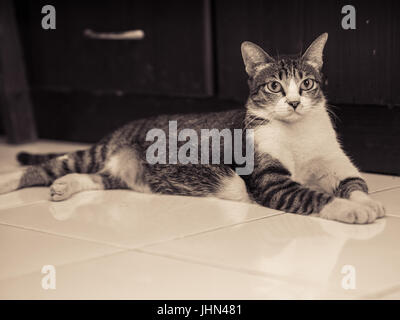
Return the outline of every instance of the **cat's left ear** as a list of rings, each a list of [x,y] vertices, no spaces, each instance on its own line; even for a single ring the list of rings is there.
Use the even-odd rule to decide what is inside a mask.
[[[326,42],[328,38],[328,33],[324,33],[321,35],[315,40],[313,42],[308,48],[304,54],[303,53],[302,59],[313,66],[314,67],[319,70],[321,70],[323,63],[323,52]]]

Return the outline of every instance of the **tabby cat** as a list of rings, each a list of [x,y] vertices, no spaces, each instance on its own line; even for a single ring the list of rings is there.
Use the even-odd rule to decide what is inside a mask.
[[[50,194],[53,201],[63,200],[78,192],[85,190],[114,189],[126,188],[141,192],[197,196],[209,196],[240,201],[254,201],[264,206],[292,213],[318,215],[324,218],[350,223],[370,223],[384,215],[384,206],[368,197],[368,188],[357,169],[345,154],[338,141],[328,113],[326,100],[322,91],[322,80],[323,50],[328,36],[325,32],[315,40],[302,56],[273,58],[252,42],[244,42],[241,47],[245,68],[249,78],[250,94],[244,109],[204,114],[157,116],[152,118],[136,120],[117,130],[86,150],[63,154],[34,155],[20,152],[17,157],[20,163],[29,166],[16,172],[3,175],[0,180],[0,194],[21,188],[35,186],[50,186]],[[201,128],[231,129],[245,128],[254,129],[254,169],[250,175],[240,176],[235,172],[235,164],[148,164],[145,154],[150,142],[146,141],[146,133],[153,128],[161,128],[167,132],[169,120],[177,121],[178,129],[192,128],[199,132]]]

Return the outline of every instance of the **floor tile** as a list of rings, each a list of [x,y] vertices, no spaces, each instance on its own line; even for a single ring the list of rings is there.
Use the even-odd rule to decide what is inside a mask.
[[[312,297],[319,297],[317,292],[313,292],[311,287],[300,286],[293,283],[286,283],[282,281],[233,271],[220,269],[210,266],[190,263],[158,256],[129,251],[56,268],[56,290],[43,290],[40,285],[43,275],[38,272],[14,279],[0,281],[0,299],[272,299],[279,298],[286,299],[305,298],[309,292]]]
[[[393,293],[386,296],[383,296],[382,299],[385,300],[400,300],[400,289],[399,291],[393,292]]]
[[[381,291],[382,292],[373,293],[367,296],[365,296],[365,299],[372,299],[377,300],[375,299],[388,300],[400,300],[400,284],[398,285],[396,285],[391,288]]]
[[[207,233],[147,247],[143,249],[150,252],[188,259],[194,261],[232,268],[251,273],[262,274],[287,281],[297,281],[310,284],[320,288],[321,292],[343,292],[343,296],[358,296],[389,287],[394,283],[400,282],[400,218],[387,218],[381,219],[370,225],[350,225],[318,218],[284,214],[252,222]],[[342,282],[354,269],[356,273],[356,289],[343,289]]]
[[[21,206],[25,206],[29,204],[33,204],[35,203],[49,201],[50,197],[49,188],[45,187],[37,187],[33,188],[28,188],[0,195],[0,210],[3,209]]]
[[[58,265],[100,256],[120,251],[120,249],[108,246],[101,245],[91,242],[65,238],[34,231],[8,226],[0,225],[0,279],[11,278],[25,274],[35,272],[41,275],[41,270],[44,265]]]
[[[151,243],[168,240],[221,227],[235,224],[279,213],[279,212],[256,205],[209,198],[202,198],[143,194],[125,190],[111,190],[107,191],[90,191],[77,194],[67,201],[55,202],[46,201],[25,206],[0,210],[0,221],[8,224],[36,229],[52,233],[117,245],[123,247],[132,248]]]
[[[83,192],[64,202],[49,202],[49,188],[29,188],[0,196],[0,298],[62,299],[67,298],[158,299],[339,299],[365,298],[370,299],[400,299],[400,200],[400,177],[365,173],[364,177],[368,184],[373,198],[384,203],[390,216],[371,225],[355,226],[314,218],[285,214],[258,206],[213,199],[138,194],[124,190]],[[18,166],[14,156],[21,150],[41,153],[70,151],[86,148],[86,144],[65,143],[57,141],[44,141],[23,145],[6,145],[0,137],[0,173],[15,170]],[[55,265],[57,270],[57,290],[42,290],[41,285],[43,265]],[[345,266],[355,267],[355,289],[345,290],[342,285],[345,278]],[[128,248],[141,248],[133,251],[123,251]]]
[[[363,178],[365,179],[367,183],[369,188],[369,192],[371,193],[388,189],[396,187],[400,187],[400,177],[380,174],[364,173],[362,173]]]
[[[385,205],[386,213],[389,215],[399,216],[400,218],[400,188],[395,188],[397,189],[394,189],[378,192],[371,195],[372,198],[378,201],[379,201]]]

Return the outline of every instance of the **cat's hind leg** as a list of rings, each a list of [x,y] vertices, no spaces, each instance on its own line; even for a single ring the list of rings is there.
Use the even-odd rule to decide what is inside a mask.
[[[24,170],[21,169],[16,171],[8,173],[4,173],[0,175],[0,194],[3,194],[11,192],[17,190],[19,187],[21,178],[24,174]]]
[[[74,194],[82,191],[89,190],[121,189],[125,189],[129,187],[121,180],[105,173],[101,174],[83,174],[71,173],[56,179],[50,187],[50,192],[51,200],[56,201],[60,201],[65,200],[69,198]]]
[[[245,182],[239,175],[232,170],[232,173],[221,178],[217,192],[215,193],[215,197],[222,199],[243,202],[252,202],[249,196]]]
[[[48,160],[38,164],[19,169],[14,172],[0,175],[0,194],[14,191],[18,189],[35,186],[47,186],[51,185],[53,181],[60,177],[73,172],[89,172],[94,165],[98,166],[97,161],[94,157],[92,150],[96,150],[95,147],[88,150],[82,150],[66,154],[59,156],[51,155]],[[46,156],[42,154],[41,159]]]
[[[60,154],[37,155],[19,154],[18,159],[21,164],[34,163],[36,164],[18,170],[14,172],[0,175],[0,194],[14,191],[18,189],[36,186],[48,186],[52,185],[54,181],[64,176],[75,173],[99,174],[104,177],[108,175],[126,182],[129,188],[135,189],[137,179],[134,177],[140,177],[140,163],[136,146],[117,145],[119,146],[114,148],[105,143],[99,143],[86,150],[81,150],[74,152],[58,155]],[[61,184],[54,186],[53,190],[61,192]],[[84,182],[88,185],[89,179],[84,180],[80,179]],[[111,179],[104,179],[106,185]],[[94,189],[99,187],[91,185]],[[80,189],[75,187],[70,190]],[[75,182],[79,179],[73,179]]]
[[[52,201],[59,201],[67,199],[74,194],[81,191],[90,190],[125,189],[131,189],[135,191],[145,192],[149,191],[143,179],[144,175],[142,163],[136,146],[121,146],[112,153],[104,162],[103,169],[96,173],[86,174],[80,174],[76,173],[68,174],[57,179],[53,183],[50,188],[50,193]]]
[[[146,183],[152,192],[156,193],[176,195],[204,197],[215,197],[228,200],[250,202],[246,186],[244,181],[233,169],[228,166],[219,164],[189,164],[163,165],[157,164],[153,165],[145,164],[145,177]]]

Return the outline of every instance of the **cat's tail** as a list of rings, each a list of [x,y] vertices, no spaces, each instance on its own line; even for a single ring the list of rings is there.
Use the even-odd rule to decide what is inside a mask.
[[[57,153],[37,154],[25,152],[19,152],[16,157],[18,162],[22,165],[35,165],[43,163],[49,160],[65,154],[67,153]]]
[[[55,153],[49,154],[38,154],[20,153],[17,157],[18,161],[23,164],[32,164],[24,168],[20,169],[0,177],[0,194],[10,192],[21,188],[35,186],[46,186],[51,185],[54,181],[62,176],[72,173],[93,173],[98,171],[104,166],[104,162],[108,151],[107,145],[103,144],[95,145],[88,149],[65,153],[60,155]]]

